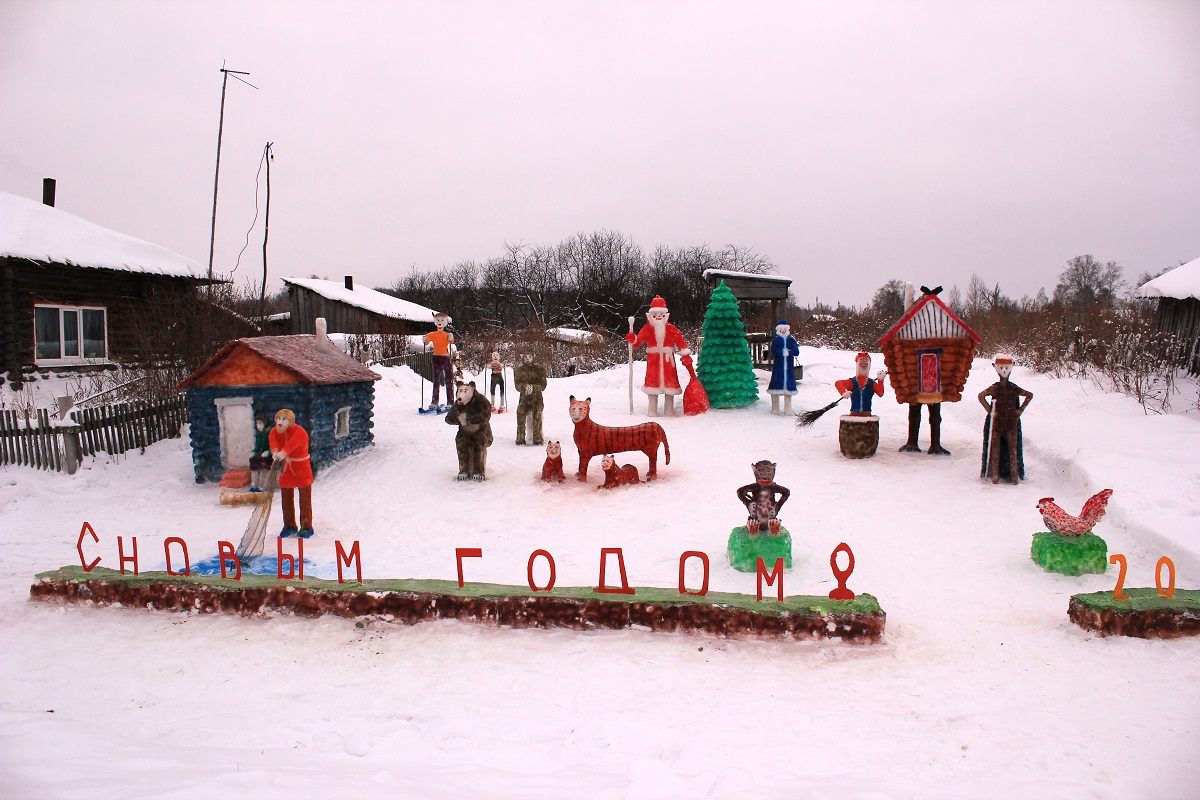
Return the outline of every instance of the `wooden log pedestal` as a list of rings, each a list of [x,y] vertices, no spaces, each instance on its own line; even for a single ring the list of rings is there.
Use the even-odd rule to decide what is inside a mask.
[[[627,594],[602,593],[591,587],[559,587],[535,591],[526,586],[466,583],[445,580],[385,579],[348,583],[315,579],[291,581],[244,573],[238,582],[213,576],[171,576],[164,572],[147,572],[135,577],[99,566],[87,574],[78,565],[40,574],[29,592],[33,601],[195,613],[226,613],[244,616],[268,616],[278,613],[314,618],[327,614],[350,618],[373,617],[400,624],[449,619],[519,628],[616,629],[636,627],[658,632],[686,632],[725,636],[754,636],[787,639],[820,638],[869,643],[880,641],[887,617],[874,596],[862,593],[845,602],[820,596],[799,595],[758,600],[755,595],[715,592],[683,594],[673,589],[634,586]]]
[[[860,459],[872,457],[876,453],[879,439],[879,418],[873,415],[867,416],[844,415],[840,417],[839,440],[841,454],[847,458]]]

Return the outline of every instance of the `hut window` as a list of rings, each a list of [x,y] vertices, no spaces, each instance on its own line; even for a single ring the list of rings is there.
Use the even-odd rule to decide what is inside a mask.
[[[937,394],[941,392],[940,371],[940,361],[943,350],[939,349],[918,350],[918,393],[923,394]]]
[[[336,438],[345,438],[349,433],[350,407],[343,407],[336,412],[335,417],[334,434]]]
[[[106,327],[106,309],[100,308],[36,305],[34,323],[36,362],[40,365],[79,364],[91,360],[104,360],[107,356]]]

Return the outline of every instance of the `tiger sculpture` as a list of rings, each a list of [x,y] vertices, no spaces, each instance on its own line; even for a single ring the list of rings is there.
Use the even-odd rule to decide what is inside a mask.
[[[546,452],[547,456],[542,468],[541,477],[542,481],[551,481],[556,480],[561,483],[565,480],[561,452],[560,441],[546,441]]]
[[[575,428],[573,437],[579,453],[579,468],[576,474],[578,480],[586,482],[589,461],[594,456],[621,452],[642,451],[649,459],[647,481],[657,478],[657,453],[660,442],[664,446],[666,464],[670,464],[670,450],[664,429],[658,423],[648,422],[626,427],[609,427],[596,424],[590,417],[590,397],[581,401],[571,395],[569,406],[569,413]]]
[[[602,459],[602,468],[605,478],[602,488],[607,489],[613,489],[625,485],[638,484],[642,483],[637,470],[633,465],[617,465],[613,455],[605,454]]]

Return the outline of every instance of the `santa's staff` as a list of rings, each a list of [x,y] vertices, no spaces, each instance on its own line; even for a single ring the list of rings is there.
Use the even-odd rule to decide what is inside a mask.
[[[633,342],[629,340],[628,345],[629,371],[629,406],[630,414],[634,415],[633,372]],[[635,316],[628,317],[629,331],[632,335]]]

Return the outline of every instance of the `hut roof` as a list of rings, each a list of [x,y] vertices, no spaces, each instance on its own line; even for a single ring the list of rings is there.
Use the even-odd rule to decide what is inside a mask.
[[[362,382],[378,380],[380,376],[332,345],[326,349],[318,348],[315,334],[255,337],[238,339],[229,343],[178,386],[184,389],[217,370],[235,354],[249,352],[261,358],[294,377],[297,382],[309,385],[325,385]]]
[[[934,294],[924,294],[900,319],[897,323],[879,339],[878,344],[882,345],[893,338],[910,339],[970,337],[977,345],[983,340],[964,322],[956,315]]]
[[[343,283],[328,280],[293,278],[282,278],[285,284],[294,285],[307,289],[325,298],[359,308],[378,315],[411,322],[432,323],[435,311],[422,305],[396,297],[365,287],[346,288]]]
[[[0,257],[13,257],[48,263],[69,265],[77,267],[163,275],[207,282],[207,271],[198,263],[159,246],[105,228],[51,206],[0,191]]]
[[[1164,297],[1178,299],[1200,299],[1200,257],[1192,261],[1177,267],[1144,284],[1136,290],[1136,294],[1141,297]]]

